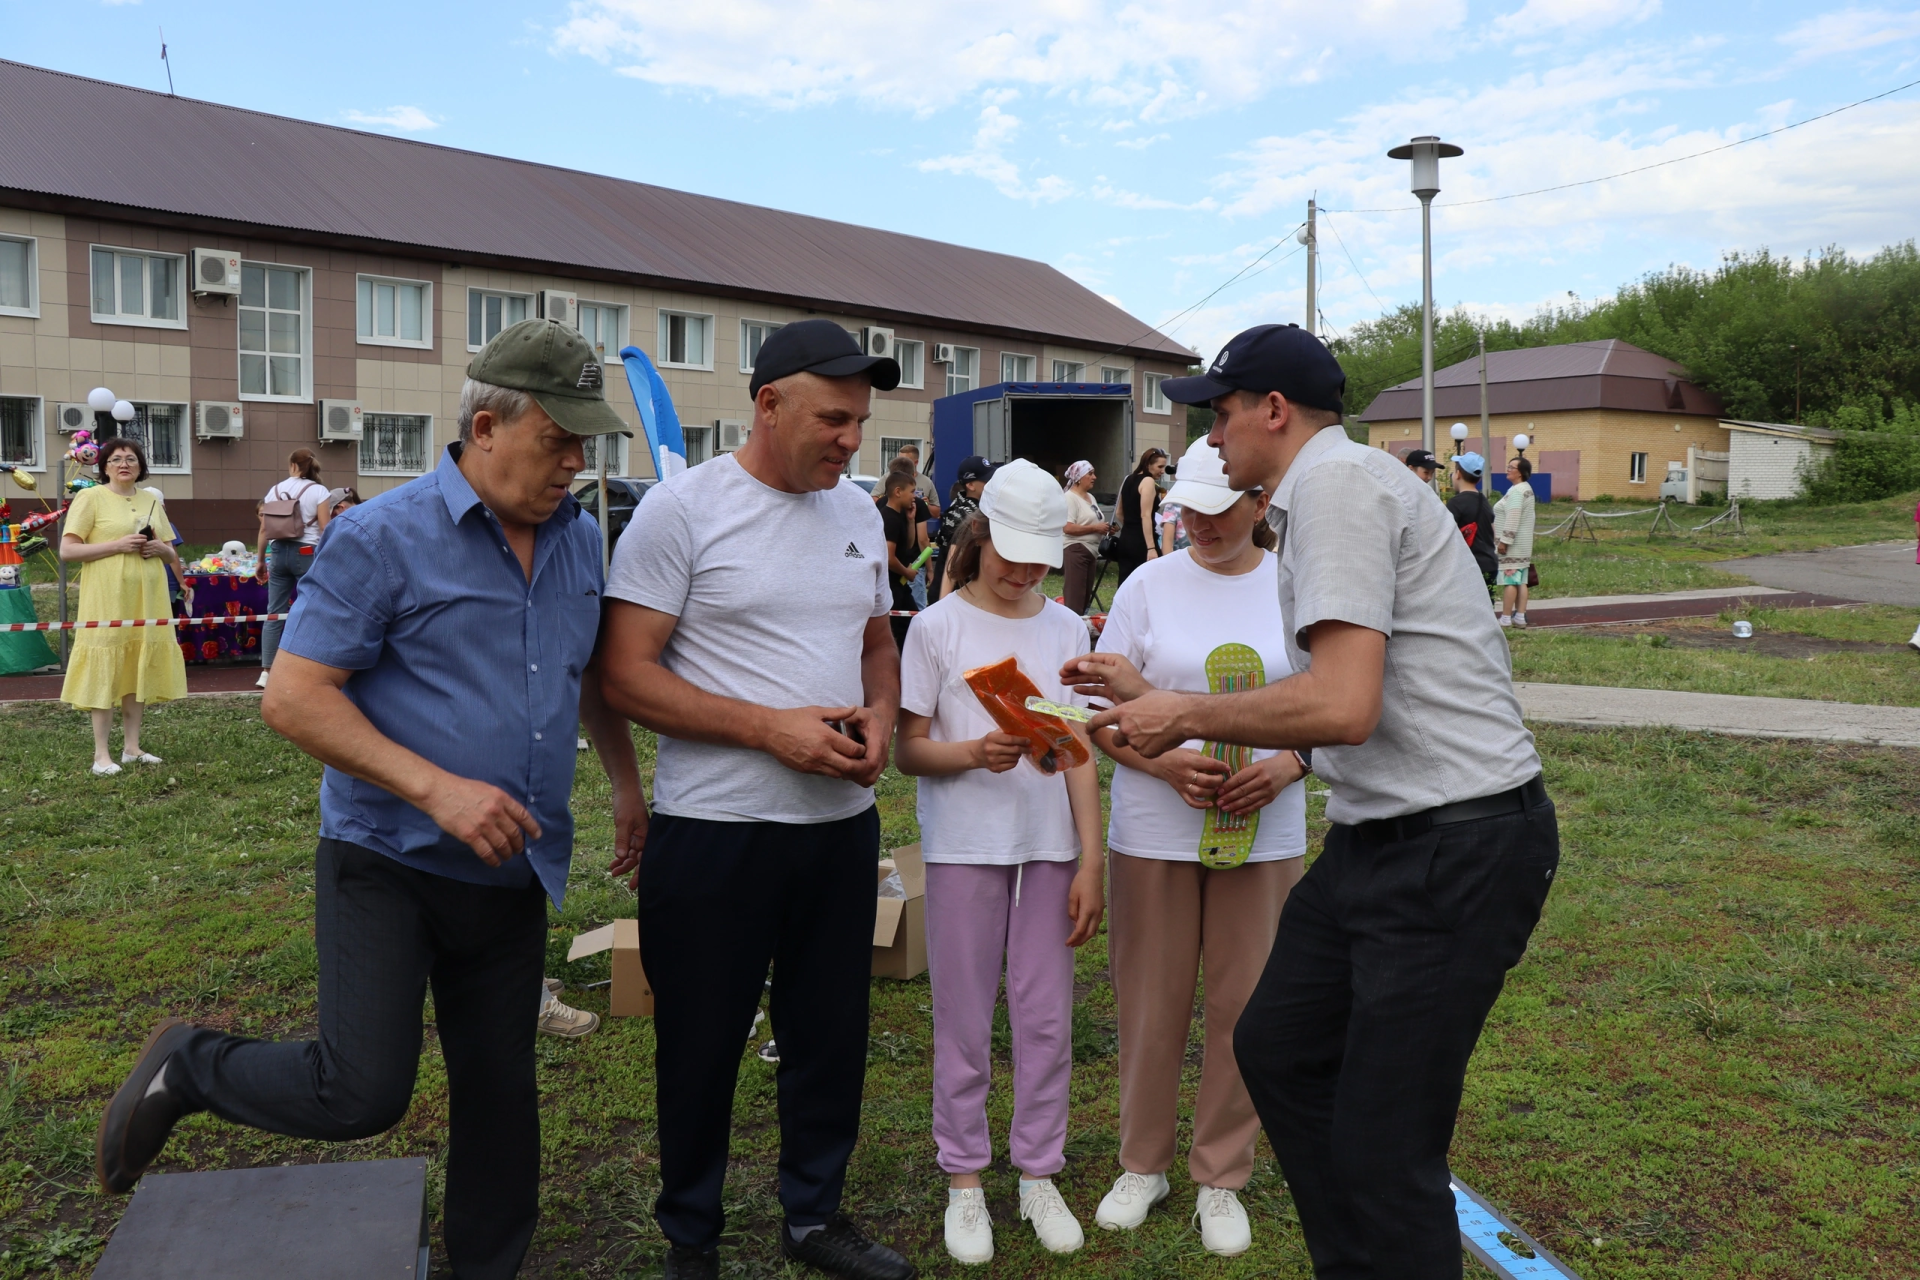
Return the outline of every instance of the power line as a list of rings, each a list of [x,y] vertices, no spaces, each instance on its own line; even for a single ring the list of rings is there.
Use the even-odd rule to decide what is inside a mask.
[[[1373,289],[1348,248],[1329,217],[1327,221],[1328,228],[1334,232],[1338,244],[1355,272],[1383,312],[1387,310],[1386,306]],[[1319,210],[1324,215],[1327,210]]]
[[[1260,255],[1245,265],[1225,281],[1196,302],[1169,317],[1158,324],[1150,326],[1126,341],[1104,353],[1099,359],[1118,353],[1140,339],[1163,331],[1183,317],[1196,310],[1257,266],[1295,234],[1304,225],[1303,221],[1291,229]],[[1283,263],[1295,254],[1290,253],[1278,261]]]

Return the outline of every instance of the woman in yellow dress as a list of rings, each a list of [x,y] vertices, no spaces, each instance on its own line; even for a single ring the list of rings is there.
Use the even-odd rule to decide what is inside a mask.
[[[166,618],[172,614],[164,563],[181,568],[163,503],[135,486],[149,475],[143,448],[133,440],[114,438],[101,442],[99,466],[102,484],[79,491],[66,515],[60,549],[62,560],[82,563],[78,616],[80,621]],[[121,772],[108,750],[113,706],[121,706],[123,738],[122,763],[163,763],[139,746],[144,705],[182,697],[186,691],[184,663],[173,627],[76,629],[61,698],[72,706],[90,710],[95,748],[92,773],[104,776]]]

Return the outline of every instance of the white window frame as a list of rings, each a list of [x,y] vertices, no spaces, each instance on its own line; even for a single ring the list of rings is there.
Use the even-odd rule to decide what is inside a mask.
[[[755,328],[765,330],[761,335],[762,343],[786,323],[759,319],[741,318],[740,323],[738,361],[740,373],[749,373],[753,371],[754,361],[749,358],[750,339],[749,330]]]
[[[0,461],[0,467],[44,473],[47,469],[47,428],[44,397],[33,395],[0,395],[0,400],[18,400],[32,403],[35,464]]]
[[[590,307],[604,313],[610,311],[615,313],[616,336],[610,350],[606,349],[601,350],[601,364],[620,364],[619,351],[631,343],[630,334],[630,309],[629,305],[591,299],[579,299],[576,303],[576,320],[580,319],[580,312]]]
[[[1630,452],[1629,483],[1638,484],[1646,484],[1646,470],[1649,454],[1645,452]]]
[[[243,259],[241,265],[243,282],[247,267],[256,267],[266,271],[283,270],[294,272],[306,277],[302,288],[301,324],[301,392],[296,395],[278,395],[237,391],[238,399],[245,402],[290,403],[313,404],[314,368],[313,318],[315,273],[312,268],[297,264]],[[240,376],[239,313],[242,307],[236,296],[235,307],[236,318],[235,341],[237,388],[244,382]],[[271,360],[271,328],[268,324],[268,351],[245,353],[262,355]],[[262,308],[244,308],[262,310],[270,314],[277,309],[269,306]],[[271,368],[269,363],[267,387],[272,385]]]
[[[658,367],[710,371],[714,370],[714,314],[662,308],[657,310],[657,335],[658,345],[655,362]],[[701,320],[704,330],[704,360],[700,362],[677,362],[670,359],[670,320],[675,317]]]
[[[1034,382],[1037,360],[1033,355],[1002,351],[1001,356],[1000,382]]]
[[[1086,366],[1084,362],[1054,359],[1052,363],[1054,376],[1051,380],[1056,383],[1079,383],[1084,381]],[[1075,376],[1062,376],[1064,370],[1075,370]]]
[[[963,393],[977,388],[979,376],[979,363],[980,349],[956,345],[952,348],[955,360],[948,365],[947,380],[947,395]],[[963,351],[971,356],[971,372],[963,376],[955,373]],[[955,386],[962,381],[966,382],[964,386]]]
[[[142,446],[147,455],[149,470],[152,474],[171,475],[192,475],[192,451],[194,442],[191,404],[184,402],[139,400],[131,402],[137,413],[147,412],[150,420],[150,409],[156,405],[179,409],[178,423],[181,464],[177,466],[162,466],[154,462],[155,452],[151,446],[151,427]],[[117,429],[125,424],[116,424]]]
[[[382,276],[362,273],[356,276],[356,340],[358,344],[417,349],[431,349],[433,345],[433,313],[434,295],[432,281]],[[418,287],[422,289],[422,338],[418,340],[360,333],[360,288],[364,284],[376,287],[383,285]]]
[[[185,330],[188,326],[187,317],[188,280],[186,255],[104,244],[89,244],[88,296],[90,317],[94,324]],[[179,315],[177,319],[154,319],[149,316],[118,314],[103,314],[93,311],[94,289],[94,252],[109,252],[117,256],[113,286],[118,303],[121,276],[117,265],[119,255],[139,256],[144,259],[161,258],[174,260],[178,266],[178,303]],[[150,274],[145,289],[151,294]]]
[[[1171,375],[1148,372],[1144,374],[1141,400],[1143,412],[1164,415],[1172,414],[1172,405],[1165,395],[1162,385]]]
[[[901,446],[910,444],[919,449],[923,463],[926,455],[927,440],[922,437],[906,437],[882,436],[879,441],[880,447],[879,467],[883,473],[889,469]]]
[[[926,344],[920,341],[895,339],[896,361],[900,364],[902,373],[899,389],[925,389]],[[911,347],[913,354],[911,377],[909,377],[908,362],[900,357],[904,351]]]
[[[466,351],[477,352],[485,345],[486,338],[484,330],[484,298],[497,297],[504,299],[518,299],[526,305],[526,318],[533,318],[537,313],[536,300],[533,294],[515,290],[469,286],[467,290],[468,298],[465,331]],[[481,342],[473,342],[473,306],[476,295],[481,299],[482,311]],[[517,322],[507,322],[503,315],[502,330]]]
[[[40,292],[38,286],[38,237],[10,234],[0,234],[0,241],[25,244],[26,250],[26,263],[27,305],[23,307],[0,305],[0,315],[36,318],[40,317]]]
[[[1132,386],[1132,369],[1123,367],[1101,366],[1101,385],[1121,385]]]
[[[597,462],[597,448],[601,441],[610,441],[613,446],[613,456],[607,474],[608,478],[631,478],[630,467],[633,459],[632,442],[616,432],[603,435],[584,437],[582,441],[587,464],[576,476],[576,480],[598,479],[599,473]],[[646,456],[647,449],[643,437],[640,452],[642,458]]]
[[[356,447],[356,460],[357,474],[364,477],[386,476],[415,477],[424,475],[433,470],[437,464],[434,429],[435,415],[403,412],[367,411],[363,413],[363,434]],[[366,463],[368,446],[374,435],[374,418],[425,418],[425,439],[422,455],[422,468],[418,470],[369,468]]]

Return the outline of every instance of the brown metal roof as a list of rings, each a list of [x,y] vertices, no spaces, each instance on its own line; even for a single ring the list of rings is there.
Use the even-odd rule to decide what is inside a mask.
[[[1604,408],[1699,416],[1720,416],[1723,407],[1714,395],[1687,381],[1685,371],[1667,359],[1615,338],[1577,343],[1487,353],[1488,398],[1490,413],[1509,414]],[[1461,418],[1479,415],[1479,360],[1478,355],[1435,372],[1435,417]],[[1415,378],[1382,391],[1359,417],[1368,422],[1413,419],[1421,417],[1421,379]]]
[[[1058,340],[1187,362],[1194,354],[1046,264],[1007,255],[572,170],[313,123],[135,89],[0,59],[0,202],[199,227],[280,233],[282,238],[678,288],[991,333]]]

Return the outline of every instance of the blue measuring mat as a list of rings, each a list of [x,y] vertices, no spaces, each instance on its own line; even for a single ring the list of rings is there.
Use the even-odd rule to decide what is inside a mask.
[[[1526,1233],[1504,1218],[1481,1197],[1456,1178],[1449,1181],[1453,1192],[1462,1243],[1473,1256],[1499,1276],[1517,1280],[1579,1280],[1579,1276]],[[1529,1258],[1517,1253],[1498,1237],[1505,1232],[1520,1241],[1537,1256]]]

